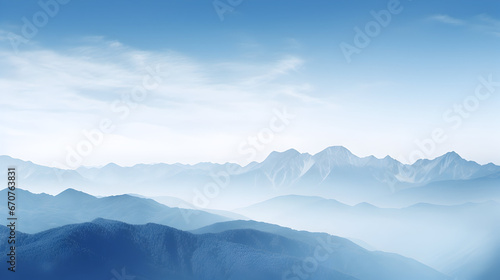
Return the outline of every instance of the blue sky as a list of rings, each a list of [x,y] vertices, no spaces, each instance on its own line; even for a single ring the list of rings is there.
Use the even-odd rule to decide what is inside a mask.
[[[480,78],[499,82],[500,8],[497,1],[349,1],[246,0],[230,2],[238,4],[220,18],[211,0],[141,1],[69,1],[65,4],[46,0],[41,3],[57,3],[58,8],[34,34],[20,43],[15,51],[11,42],[23,39],[24,18],[32,24],[43,19],[44,8],[36,1],[0,1],[0,84],[1,92],[0,153],[47,165],[72,168],[78,165],[102,165],[112,161],[125,166],[141,162],[174,162],[193,163],[205,161],[246,163],[253,160],[262,160],[270,151],[294,148],[302,152],[314,153],[332,145],[343,145],[358,155],[391,156],[407,163],[421,157],[433,158],[453,149],[471,161],[500,163],[499,133],[500,86],[483,100],[474,99],[475,89],[481,85]],[[363,30],[375,20],[372,11],[378,13],[392,5],[398,8],[386,25],[370,36],[370,42],[347,60],[341,48],[342,43],[355,46],[356,27]],[[111,120],[115,128],[90,146],[91,151],[79,154],[81,160],[68,161],[69,155],[87,140],[84,131],[95,131],[103,120]],[[146,90],[147,99],[127,104],[122,101],[150,75],[152,68],[158,85]],[[294,116],[281,130],[269,126],[278,111],[285,110]],[[427,141],[436,129],[444,132],[443,141]],[[466,102],[474,110],[457,113],[455,105]]]

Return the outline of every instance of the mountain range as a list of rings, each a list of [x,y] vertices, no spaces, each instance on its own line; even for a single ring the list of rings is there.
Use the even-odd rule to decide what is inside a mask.
[[[253,162],[244,167],[230,163],[223,164],[203,163],[194,165],[174,164],[140,164],[130,167],[121,167],[115,164],[109,164],[100,168],[90,168],[82,167],[76,170],[64,170],[42,166],[4,156],[0,156],[0,168],[12,165],[18,166],[22,188],[35,192],[50,191],[55,194],[68,188],[72,188],[98,195],[109,195],[139,192],[149,197],[169,196],[181,199],[199,208],[232,209],[246,206],[278,196],[292,194],[330,198],[349,204],[368,202],[383,206],[408,206],[416,203],[457,204],[468,202],[482,202],[488,200],[500,200],[500,190],[496,187],[500,181],[500,167],[493,164],[482,165],[462,158],[454,151],[432,160],[419,160],[411,165],[403,164],[390,157],[379,159],[372,156],[359,158],[343,147],[330,147],[314,155],[291,150],[271,153],[263,162]]]
[[[102,225],[115,224],[122,230],[126,222],[133,232],[146,223],[154,223],[188,237],[176,251],[194,250],[207,235],[215,247],[206,246],[213,255],[202,250],[204,258],[226,256],[225,248],[251,258],[244,261],[257,262],[257,255],[270,262],[276,261],[281,268],[304,258],[314,245],[310,242],[316,235],[307,233],[299,234],[284,227],[346,237],[360,245],[350,244],[352,250],[341,253],[334,263],[326,261],[311,279],[370,279],[358,272],[363,264],[386,263],[390,272],[383,280],[412,270],[407,267],[396,273],[385,253],[378,253],[373,250],[395,253],[402,267],[402,256],[412,258],[405,264],[413,267],[427,266],[425,271],[437,279],[445,274],[461,280],[496,280],[495,258],[500,247],[500,167],[493,164],[481,165],[451,152],[432,160],[420,160],[411,165],[403,164],[391,158],[357,157],[343,147],[331,147],[313,155],[292,150],[271,153],[263,162],[253,162],[247,165],[203,163],[194,165],[172,164],[141,164],[125,168],[112,163],[100,168],[80,168],[76,170],[63,170],[44,166],[0,155],[0,168],[16,165],[18,174],[17,210],[21,240],[38,240],[26,252],[59,246],[50,242],[69,228],[72,235],[82,231],[101,240]],[[156,251],[142,251],[143,256],[149,256],[147,263],[162,264],[151,268],[151,274],[137,272],[138,278],[155,279],[161,275],[169,275],[176,279],[204,279],[195,271],[203,271],[209,279],[232,279],[233,275],[244,280],[246,276],[231,272],[231,256],[216,260],[223,262],[222,271],[207,271],[207,266],[193,271],[193,258],[174,261],[182,264],[177,276],[173,270],[162,270],[168,258]],[[94,243],[90,249],[85,241],[77,246],[83,251],[68,251],[67,256],[84,256],[80,263],[86,264],[89,257],[83,253],[96,255]],[[263,264],[259,264],[262,279],[276,279],[277,274]],[[269,251],[282,237],[301,244],[290,243]],[[115,249],[128,243],[137,245],[135,239],[120,240]],[[310,248],[305,251],[287,251],[288,244],[292,248]],[[344,262],[350,259],[362,258],[360,263]],[[247,271],[246,263],[234,271]],[[234,248],[227,244],[228,238],[239,247]],[[49,259],[41,270],[51,268]],[[7,212],[0,212],[0,219],[6,219]],[[53,261],[65,267],[64,259]],[[376,271],[375,266],[368,265],[367,271]],[[133,268],[133,264],[123,259],[124,263]],[[105,255],[100,259],[120,257]],[[3,189],[0,197],[8,196]],[[263,224],[245,220],[251,220],[269,223]],[[56,272],[47,272],[47,278]],[[113,229],[105,234],[114,235]]]

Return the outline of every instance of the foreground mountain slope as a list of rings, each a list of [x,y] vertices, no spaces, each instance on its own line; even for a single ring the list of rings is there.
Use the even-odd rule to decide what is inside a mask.
[[[273,241],[274,250],[258,250],[244,244],[245,239],[235,243],[230,236],[216,235],[196,235],[164,226],[153,224],[135,226],[113,221],[98,219],[91,223],[70,225],[33,235],[18,234],[17,257],[22,264],[14,275],[6,269],[0,271],[1,278],[12,279],[83,279],[114,279],[118,273],[123,279],[152,280],[166,279],[189,280],[258,279],[281,279],[283,274],[301,260],[279,252],[286,250],[295,250],[305,258],[308,249],[300,243],[282,237],[254,231],[244,232],[245,238],[264,242]],[[320,265],[308,279],[357,280],[356,279]],[[4,227],[0,231],[0,238],[5,238],[7,233]],[[6,244],[1,244],[0,251],[6,251]],[[1,262],[5,263],[6,258],[2,253]]]
[[[21,264],[13,279],[112,279],[115,273],[121,273],[124,267],[126,274],[137,279],[218,279],[295,279],[294,266],[303,264],[301,274],[305,274],[308,279],[351,280],[373,279],[394,280],[446,279],[446,277],[414,261],[395,255],[369,252],[341,238],[325,239],[323,245],[313,245],[279,235],[248,229],[238,229],[210,234],[194,234],[155,224],[136,226],[114,221],[98,219],[90,223],[70,225],[32,235],[19,233],[17,241],[17,255]],[[354,277],[338,271],[332,264],[342,259],[344,270],[349,270],[350,265],[353,272],[367,274],[361,278]],[[322,257],[314,266],[303,265],[307,261],[316,256]],[[0,238],[5,239],[8,233],[3,226],[0,230]],[[0,271],[2,278],[11,273],[6,270]],[[6,251],[6,244],[0,244],[0,251]],[[0,262],[5,263],[6,256],[2,255]],[[323,248],[322,254],[317,254],[318,248]],[[365,255],[370,253],[371,260]]]

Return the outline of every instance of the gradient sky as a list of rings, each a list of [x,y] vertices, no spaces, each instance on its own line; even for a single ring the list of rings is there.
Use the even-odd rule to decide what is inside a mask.
[[[44,18],[44,8],[36,1],[8,1],[0,0],[0,153],[45,165],[72,168],[78,165],[99,166],[112,162],[122,165],[145,163],[249,162],[263,160],[270,152],[294,148],[302,152],[316,153],[329,146],[343,145],[359,156],[390,156],[408,163],[421,156],[432,158],[453,150],[470,160],[500,164],[500,112],[500,86],[494,86],[491,95],[480,100],[473,96],[482,78],[500,82],[500,3],[496,1],[414,1],[304,0],[245,0],[224,14],[222,21],[210,0],[132,1],[73,0],[58,6],[58,10]],[[341,49],[343,43],[355,46],[355,28],[365,29],[374,19],[371,11],[386,10],[396,4],[399,10],[348,62]],[[110,120],[114,127],[78,161],[67,158],[87,141],[83,131],[95,131],[103,120]],[[157,71],[158,87],[146,91],[148,96],[142,102],[124,103],[136,87],[141,87],[151,71]],[[286,125],[272,126],[276,112],[284,110],[295,116]],[[442,141],[420,148],[416,142],[429,138],[439,128]],[[21,38],[28,25],[45,20],[31,38]],[[459,113],[454,105],[465,103],[473,109]],[[128,107],[129,115],[117,110]]]

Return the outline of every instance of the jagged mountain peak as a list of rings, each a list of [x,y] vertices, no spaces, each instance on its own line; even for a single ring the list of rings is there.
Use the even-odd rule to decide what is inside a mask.
[[[342,146],[332,146],[328,147],[319,153],[326,153],[330,155],[354,155],[348,149]]]
[[[262,163],[255,165],[258,167],[272,168],[279,167],[281,168],[287,166],[291,167],[293,166],[295,167],[309,164],[306,164],[312,156],[306,153],[301,153],[294,149],[290,149],[283,152],[272,152]]]
[[[294,149],[288,149],[288,150],[281,152],[274,151],[270,153],[266,160],[269,159],[283,159],[295,157],[301,155],[301,153]]]
[[[441,166],[445,168],[479,168],[482,166],[477,163],[472,161],[469,161],[463,158],[457,153],[453,151],[445,154],[429,162],[431,162]]]
[[[450,151],[452,152],[449,152],[438,158],[441,159],[451,160],[458,161],[466,161],[466,160],[462,158],[459,154],[454,151]]]
[[[334,165],[340,165],[338,166],[347,165],[352,165],[356,166],[360,165],[360,158],[353,154],[346,148],[342,146],[331,146],[318,153],[313,156],[316,162],[323,165],[326,164],[329,166]]]

